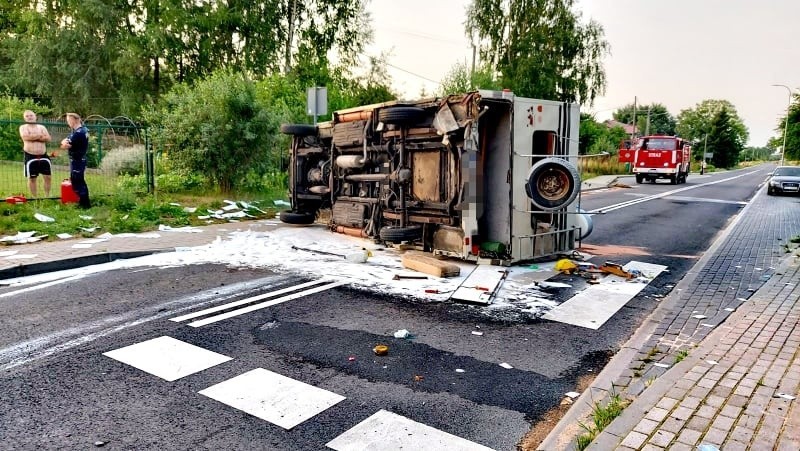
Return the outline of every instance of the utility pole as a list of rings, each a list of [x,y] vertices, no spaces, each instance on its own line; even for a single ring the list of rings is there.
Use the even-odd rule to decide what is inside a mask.
[[[648,105],[647,116],[646,127],[645,136],[649,136],[650,135],[649,130],[650,125],[651,105]]]
[[[788,130],[788,124],[789,116],[791,111],[792,97],[792,89],[788,86],[780,84],[774,84],[771,86],[778,87],[782,87],[786,88],[789,94],[789,104],[788,102],[786,117],[784,125],[783,136],[783,146],[781,150],[781,154],[780,165],[784,165],[785,150],[786,144],[786,137]]]
[[[635,141],[636,137],[636,119],[637,103],[637,99],[636,95],[634,99],[633,114],[633,122],[632,137],[631,135],[632,142]]]

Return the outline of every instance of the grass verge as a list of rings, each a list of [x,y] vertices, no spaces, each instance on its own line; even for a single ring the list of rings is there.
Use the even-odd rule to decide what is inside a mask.
[[[580,426],[586,431],[577,438],[577,449],[581,451],[587,448],[602,430],[610,424],[616,418],[617,418],[628,405],[629,401],[622,399],[619,394],[615,394],[610,397],[607,403],[595,402],[592,408],[592,424],[588,425],[580,422]]]
[[[152,196],[122,192],[112,196],[97,196],[92,199],[93,207],[86,210],[77,208],[76,204],[63,204],[56,200],[46,199],[17,204],[0,203],[0,236],[15,235],[19,232],[36,232],[37,236],[47,235],[45,240],[57,240],[56,235],[65,233],[75,236],[90,237],[105,233],[135,233],[156,230],[162,225],[173,227],[207,225],[211,223],[241,220],[273,218],[278,208],[271,199],[249,198],[245,200],[234,197],[228,203],[222,196],[175,196],[168,198],[161,195],[157,200]],[[242,211],[248,216],[228,218],[220,217],[226,213]],[[236,208],[222,209],[236,201]]]

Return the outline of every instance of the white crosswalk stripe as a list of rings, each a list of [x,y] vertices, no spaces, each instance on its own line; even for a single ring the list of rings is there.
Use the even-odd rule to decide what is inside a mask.
[[[403,449],[416,450],[459,451],[491,451],[491,448],[475,443],[385,410],[381,410],[326,444],[328,447],[338,451],[393,450]]]
[[[199,372],[233,359],[221,354],[166,336],[156,338],[107,352],[103,355],[124,363],[168,381],[173,381],[194,373]]]
[[[199,393],[288,430],[342,401],[345,397],[325,390],[261,368],[258,368],[200,391]]]

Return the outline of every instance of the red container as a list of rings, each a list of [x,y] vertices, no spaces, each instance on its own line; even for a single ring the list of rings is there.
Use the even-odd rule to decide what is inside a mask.
[[[61,184],[61,204],[74,203],[79,203],[79,197],[75,192],[72,187],[71,181],[68,179],[64,179]]]
[[[24,195],[18,195],[16,196],[10,196],[6,198],[6,202],[10,204],[18,204],[27,202],[27,200]]]

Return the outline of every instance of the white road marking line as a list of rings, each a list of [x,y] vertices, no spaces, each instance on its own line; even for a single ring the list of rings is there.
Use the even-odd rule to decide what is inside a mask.
[[[230,303],[218,306],[192,313],[170,319],[170,321],[179,322],[198,317],[203,316],[220,311],[225,310],[242,305],[251,303],[262,299],[274,297],[286,293],[294,291],[325,282],[327,280],[322,279],[314,281],[308,282],[270,292],[232,302]]]
[[[228,361],[233,358],[166,336],[156,338],[107,352],[102,354],[168,381],[173,381]]]
[[[587,213],[592,214],[605,213],[619,209],[629,207],[641,203],[674,195],[681,192],[721,183],[733,180],[759,172],[760,171],[750,171],[739,175],[697,185],[688,186],[668,191],[658,194],[628,201],[623,202],[605,207],[598,208],[587,212]]]
[[[548,312],[541,318],[597,330],[623,306],[649,284],[634,282],[626,282],[623,277],[609,275],[602,279],[600,284],[590,286]],[[637,269],[652,279],[665,270],[666,266],[631,261],[622,268],[628,270]]]
[[[491,451],[491,448],[475,443],[385,410],[381,410],[352,428],[327,443],[326,446],[338,451],[393,450],[406,449],[410,450],[465,451]]]
[[[200,391],[198,393],[288,430],[315,416],[347,398],[337,394],[261,368],[260,367]]]
[[[61,284],[86,277],[82,274],[78,274],[70,277],[67,277],[47,282],[21,289],[6,293],[0,294],[0,298],[8,297],[44,288],[51,286]]]
[[[0,370],[7,370],[33,362],[111,335],[115,333],[153,321],[163,319],[173,315],[177,312],[187,311],[205,305],[220,301],[220,297],[229,299],[240,296],[243,291],[253,291],[280,279],[278,275],[250,281],[240,282],[189,295],[122,314],[79,325],[43,336],[16,343],[4,348],[0,348]]]
[[[337,281],[311,289],[285,296],[266,302],[253,305],[211,317],[189,323],[188,325],[195,328],[220,321],[282,303],[291,300],[327,290],[339,286],[349,283],[345,281]]]

